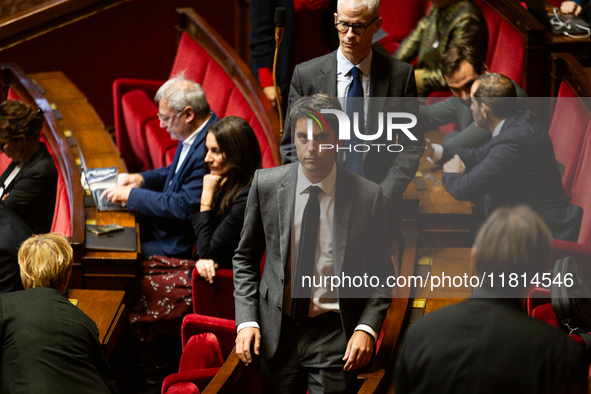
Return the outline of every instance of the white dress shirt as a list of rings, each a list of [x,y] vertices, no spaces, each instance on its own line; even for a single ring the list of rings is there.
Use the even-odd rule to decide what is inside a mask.
[[[301,164],[298,164],[298,171],[293,218],[291,232],[291,253],[287,268],[283,300],[283,313],[287,315],[291,313],[292,294],[291,279],[295,277],[296,267],[292,262],[297,262],[303,214],[308,200],[310,186],[318,186],[321,190],[318,196],[320,207],[319,234],[316,250],[314,274],[317,284],[320,277],[333,276],[333,234],[335,191],[337,167],[335,163],[330,174],[320,182],[316,184],[311,183],[302,172]],[[314,317],[326,312],[340,312],[337,296],[337,292],[324,287],[312,287],[308,317]],[[360,323],[355,330],[361,330],[371,334],[376,341],[378,335],[372,327]],[[243,322],[237,328],[237,332],[246,327],[253,327],[260,328],[256,322]]]
[[[192,145],[196,139],[199,133],[204,127],[211,117],[211,113],[208,118],[203,122],[199,128],[188,137],[182,141],[182,148],[177,166],[175,170],[175,175],[179,171],[186,157],[187,156]]]
[[[373,51],[370,51],[370,54],[358,64],[356,65],[350,62],[342,53],[340,47],[337,53],[337,97],[341,98],[341,104],[343,108],[343,111],[346,111],[346,99],[352,80],[351,69],[356,66],[359,68],[362,74],[361,79],[364,95],[364,111],[365,115],[363,119],[367,120],[368,102],[367,98],[369,97],[370,89],[371,64],[373,56]]]

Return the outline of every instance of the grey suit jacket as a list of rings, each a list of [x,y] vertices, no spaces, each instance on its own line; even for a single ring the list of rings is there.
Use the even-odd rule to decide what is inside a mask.
[[[377,112],[409,112],[420,118],[418,99],[411,99],[417,96],[416,85],[412,66],[397,59],[391,58],[374,51],[371,67],[370,86],[370,98],[391,98],[383,103],[388,107],[373,106],[368,109],[366,134],[374,134],[378,126]],[[399,153],[389,152],[385,149],[373,149],[365,155],[364,162],[365,177],[381,186],[389,202],[389,207],[393,207],[402,202],[402,196],[408,185],[415,175],[424,150],[424,134],[420,124],[412,129],[412,133],[418,140],[413,142],[400,131],[398,141],[405,149]],[[337,96],[337,51],[298,65],[294,70],[289,95],[290,104],[300,97],[321,93]],[[281,153],[284,164],[297,161],[293,144],[288,107],[281,147]],[[395,143],[387,140],[385,131],[381,138],[370,143],[387,145]]]
[[[281,329],[283,306],[283,296],[290,251],[291,230],[297,177],[297,163],[289,165],[261,170],[255,173],[246,208],[245,221],[240,243],[233,259],[235,292],[236,324],[253,321],[258,323],[261,329],[261,356],[271,358],[277,350]],[[333,269],[336,276],[374,275],[384,278],[395,273],[390,259],[388,234],[383,196],[379,186],[339,167],[336,180],[333,234]],[[387,310],[390,304],[390,288],[380,286],[366,289],[360,298],[348,298],[354,295],[344,289],[338,289],[339,303],[344,332],[348,341],[358,324],[367,324],[379,333]],[[260,261],[266,248],[266,260],[262,279],[260,272]]]

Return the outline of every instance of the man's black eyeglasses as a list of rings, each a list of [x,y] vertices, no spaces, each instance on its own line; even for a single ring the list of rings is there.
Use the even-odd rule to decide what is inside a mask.
[[[353,24],[349,24],[345,22],[339,22],[335,24],[336,29],[341,33],[344,34],[348,33],[350,27],[351,28],[352,28],[355,35],[361,35],[365,34],[367,27],[368,27],[379,18],[379,16],[374,18],[371,22],[366,25],[365,26],[358,23]]]

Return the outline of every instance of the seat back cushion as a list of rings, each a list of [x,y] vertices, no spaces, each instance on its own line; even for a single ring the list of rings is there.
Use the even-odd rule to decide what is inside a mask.
[[[491,56],[488,64],[491,72],[502,74],[510,78],[520,86],[523,87],[523,76],[524,38],[507,22],[501,19],[498,31],[497,40],[494,46],[494,51]],[[489,36],[494,36],[489,33]]]
[[[58,174],[58,182],[56,192],[56,201],[51,229],[51,231],[60,233],[67,237],[72,236],[72,227],[70,203],[65,182],[59,160],[57,159],[51,146],[47,141],[45,137],[41,133],[40,140],[45,145],[53,160]],[[48,132],[44,128],[44,132]]]
[[[503,19],[500,15],[487,5],[481,0],[475,0],[476,4],[479,6],[487,24],[489,41],[488,42],[488,51],[485,60],[486,64],[490,65],[491,61],[497,45],[499,30]]]
[[[125,124],[127,130],[128,136],[134,155],[140,166],[140,172],[159,167],[153,165],[150,157],[146,140],[145,131],[146,124],[156,121],[159,124],[158,118],[155,117],[158,109],[153,100],[148,97],[145,91],[141,90],[134,90],[123,95],[121,102]],[[167,131],[161,130],[165,133]]]
[[[224,362],[219,342],[216,336],[212,333],[203,333],[192,336],[184,348],[179,367],[179,372],[218,367],[222,366]]]
[[[591,245],[591,182],[589,176],[589,171],[591,168],[591,123],[587,128],[579,161],[577,171],[573,185],[572,190],[571,202],[582,207],[584,212],[578,241],[579,244]]]
[[[399,43],[405,39],[414,29],[420,20],[425,14],[427,7],[427,0],[421,0],[403,1],[399,0],[382,0],[380,6],[380,15],[383,19],[382,27],[388,35],[379,41],[390,53],[394,53],[397,48]]]
[[[558,98],[556,104],[549,131],[553,144],[556,160],[565,166],[563,177],[563,185],[568,194],[572,195],[572,188],[579,161],[584,136],[591,118],[584,107],[571,89],[566,83],[562,82],[559,88]]]

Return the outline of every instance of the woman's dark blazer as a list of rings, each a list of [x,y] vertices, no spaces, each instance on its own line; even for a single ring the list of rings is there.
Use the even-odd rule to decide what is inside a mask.
[[[29,161],[25,163],[19,172],[3,193],[8,196],[0,203],[18,215],[29,227],[34,234],[50,232],[55,208],[58,174],[52,158],[45,145],[41,144],[39,151],[34,154]],[[17,164],[13,161],[0,177],[0,186],[2,186]]]

